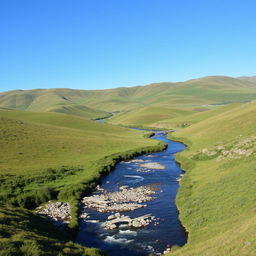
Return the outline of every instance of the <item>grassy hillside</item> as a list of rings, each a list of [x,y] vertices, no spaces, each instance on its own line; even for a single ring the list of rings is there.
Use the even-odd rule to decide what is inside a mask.
[[[107,90],[96,90],[88,91],[84,90],[56,89],[34,90],[24,91],[20,90],[0,93],[0,107],[6,108],[35,111],[53,111],[65,113],[69,113],[87,116],[88,108],[93,108],[91,115],[101,115],[105,113],[95,113],[95,108],[100,110],[109,112],[120,111],[128,111],[154,105],[177,108],[187,106],[191,107],[199,106],[206,104],[246,101],[256,99],[256,84],[254,79],[243,79],[218,76],[220,77],[206,77],[179,83],[157,83],[144,86],[139,86],[127,88],[119,88]]]
[[[187,127],[199,122],[218,115],[230,109],[232,109],[236,106],[240,106],[244,103],[234,103],[232,104],[219,105],[213,106],[209,106],[200,108],[196,108],[191,111],[188,115],[180,115],[176,117],[169,119],[167,119],[154,123],[155,128],[156,127],[170,129],[178,129]]]
[[[256,102],[230,106],[217,115],[205,119],[185,129],[179,131],[174,134],[175,137],[179,137],[189,145],[189,149],[179,154],[178,158],[186,172],[184,177],[181,182],[181,187],[177,198],[177,202],[180,213],[180,217],[183,224],[189,232],[189,237],[188,244],[179,249],[174,249],[170,255],[180,255],[184,256],[201,255],[207,256],[220,255],[218,256],[227,255],[231,256],[240,255],[248,256],[256,254],[256,239],[255,235],[256,227],[256,218],[255,214],[256,204],[255,198],[256,192],[256,179],[255,170],[256,160],[255,156],[256,150],[256,134],[255,130],[256,118]]]
[[[24,211],[19,208],[15,209],[17,216],[12,214],[13,206],[31,209],[51,199],[56,199],[71,203],[72,217],[70,228],[77,227],[78,201],[82,195],[90,192],[102,176],[108,173],[118,160],[129,158],[135,154],[163,149],[165,145],[153,140],[145,139],[147,133],[95,122],[79,117],[62,114],[7,110],[0,110],[0,152],[1,156],[0,165],[0,203],[9,207],[0,207],[2,214],[0,218],[1,232],[0,243],[0,251],[6,254],[1,255],[17,255],[11,253],[14,251],[18,253],[24,246],[30,250],[36,250],[39,254],[23,254],[27,255],[57,255],[48,253],[50,246],[61,252],[64,248],[67,255],[95,255],[81,253],[84,249],[71,243],[67,244],[64,237],[61,241],[58,237],[48,238],[48,233],[40,234],[34,222],[36,218],[31,212]],[[32,244],[34,248],[30,249],[29,240],[33,240]],[[59,241],[60,245],[55,245],[55,241]],[[15,235],[20,233],[20,237]]]
[[[243,81],[248,81],[252,83],[256,84],[256,76],[249,77],[247,76],[242,76],[244,77],[239,77],[237,78]]]
[[[63,231],[56,227],[46,219],[32,213],[32,212],[25,209],[0,206],[0,256],[22,256],[20,255],[29,256],[27,255],[35,256],[51,256],[56,255],[60,256],[64,255],[77,256],[83,255],[84,256],[97,256],[104,255],[97,249],[83,247],[70,241],[71,239],[68,233]]]
[[[162,120],[170,119],[174,118],[178,116],[186,116],[192,113],[193,113],[193,111],[178,109],[167,108],[162,106],[148,106],[120,114],[120,115],[115,116],[109,120],[109,122],[115,124],[130,125],[137,126],[141,125],[148,126],[155,126],[156,123]]]
[[[70,173],[71,176],[66,175],[48,183],[60,190],[64,186],[71,186],[81,181],[88,182],[100,174],[91,167],[101,159],[117,154],[139,149],[144,146],[148,147],[158,144],[154,141],[144,139],[142,132],[123,128],[105,124],[100,124],[96,122],[77,117],[53,113],[37,113],[20,111],[0,110],[1,142],[1,159],[0,166],[2,175],[28,175],[42,175],[46,173],[50,174],[52,169],[56,170],[64,166]]]
[[[45,112],[53,112],[69,114],[87,118],[91,119],[109,116],[110,114],[102,110],[98,110],[92,107],[91,108],[71,100],[74,98],[79,97],[80,93],[78,91],[67,89],[54,89],[42,90],[39,89],[35,90],[30,90],[26,91],[20,90],[12,91],[0,94],[0,107],[8,109],[12,109]],[[72,99],[69,99],[70,96]]]

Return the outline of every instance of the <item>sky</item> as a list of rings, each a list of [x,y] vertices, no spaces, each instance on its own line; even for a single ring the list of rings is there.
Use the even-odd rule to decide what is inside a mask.
[[[0,91],[19,89],[50,88],[100,89],[128,86],[144,85],[155,82],[168,82],[183,81],[208,75],[247,76],[256,75],[256,0],[251,0],[0,0]]]

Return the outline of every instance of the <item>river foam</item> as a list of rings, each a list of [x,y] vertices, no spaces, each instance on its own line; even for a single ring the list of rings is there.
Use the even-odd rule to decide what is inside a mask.
[[[116,238],[115,234],[114,236],[107,236],[104,240],[105,242],[110,243],[126,244],[133,242],[134,240],[131,239],[131,240],[123,238]]]

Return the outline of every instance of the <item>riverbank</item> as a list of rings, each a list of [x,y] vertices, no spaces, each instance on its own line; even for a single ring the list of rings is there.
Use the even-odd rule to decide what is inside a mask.
[[[90,193],[100,180],[123,155],[127,158],[131,157],[135,152],[146,152],[158,149],[161,150],[166,146],[159,146],[156,141],[149,140],[142,137],[147,133],[106,124],[102,124],[82,118],[69,115],[53,113],[39,113],[11,110],[0,110],[1,149],[2,155],[0,166],[1,168],[0,203],[13,207],[17,207],[17,212],[20,207],[31,209],[31,213],[38,206],[51,200],[70,204],[72,217],[69,224],[68,234],[72,233],[74,238],[78,225],[77,219],[79,210],[79,201],[83,194]],[[1,251],[8,250],[7,246],[1,247]],[[29,234],[29,229],[24,231],[25,234]],[[40,239],[37,241],[40,247]],[[18,234],[22,232],[19,228]]]
[[[149,253],[156,254],[165,251],[170,244],[183,245],[186,241],[186,235],[179,221],[177,209],[175,205],[176,192],[179,186],[178,180],[182,178],[182,172],[175,160],[174,154],[184,149],[183,144],[170,141],[166,138],[166,133],[157,133],[153,138],[164,141],[169,145],[167,150],[152,154],[150,153],[137,157],[133,160],[120,162],[113,171],[103,178],[101,186],[88,197],[84,199],[85,207],[81,206],[81,220],[79,223],[78,242],[84,245],[97,246],[111,255],[143,255]],[[129,238],[130,233],[137,236],[133,239]],[[153,190],[149,189],[151,186]]]
[[[188,242],[183,248],[174,248],[169,255],[176,256],[183,256],[206,255],[213,256],[217,255],[224,256],[226,255],[233,256],[239,255],[244,256],[254,256],[256,253],[256,243],[255,232],[256,228],[255,205],[256,182],[255,169],[255,156],[256,152],[255,133],[255,103],[250,103],[240,107],[235,108],[235,111],[229,111],[221,113],[218,117],[214,117],[204,120],[197,124],[173,134],[170,138],[177,136],[176,140],[183,141],[189,145],[189,149],[178,154],[177,159],[186,172],[185,177],[180,181],[181,186],[177,198],[177,205],[179,210],[182,223],[189,232],[189,237]]]

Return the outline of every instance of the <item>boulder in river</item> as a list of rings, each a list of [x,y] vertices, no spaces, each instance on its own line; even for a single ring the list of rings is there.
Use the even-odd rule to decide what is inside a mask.
[[[134,219],[131,223],[131,227],[132,226],[136,228],[139,228],[143,226],[143,223],[142,225],[141,221],[135,219],[135,221]]]

